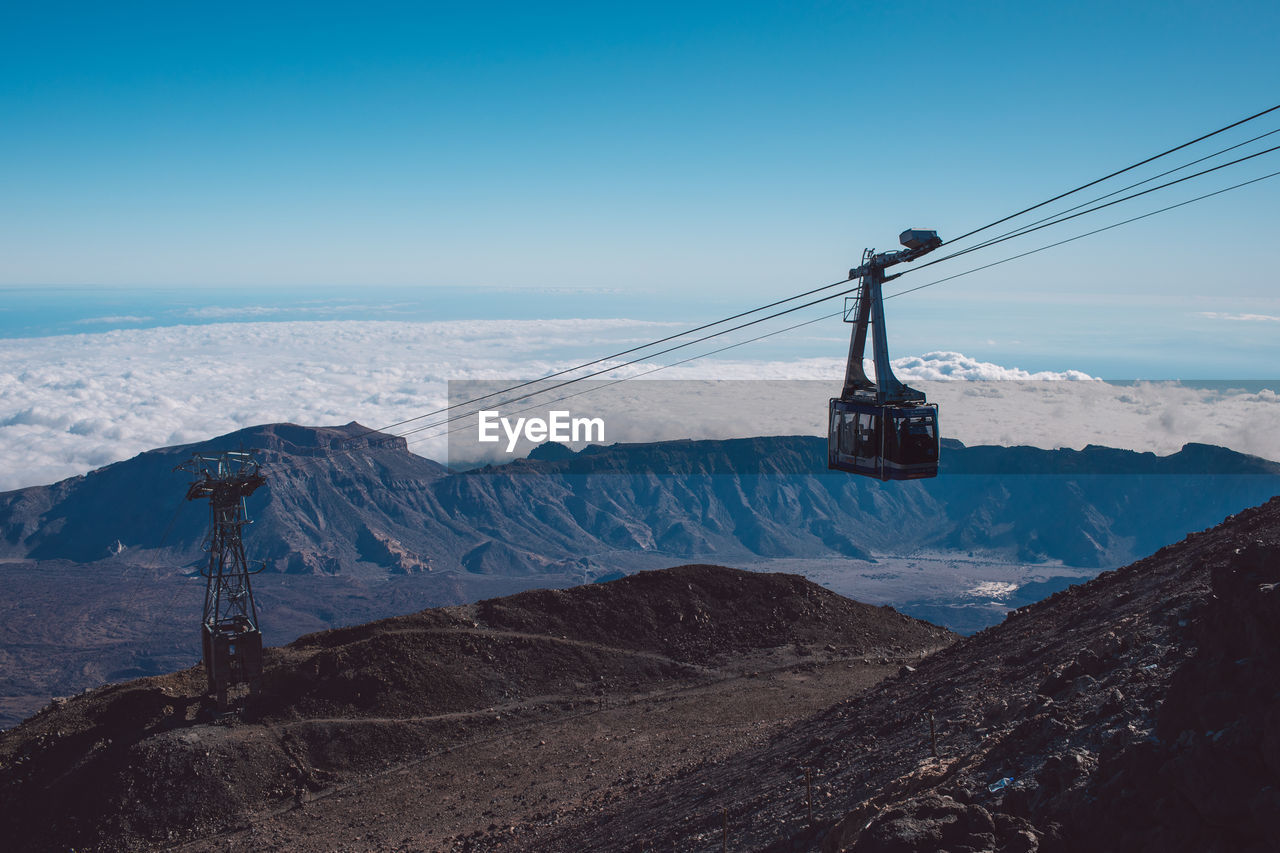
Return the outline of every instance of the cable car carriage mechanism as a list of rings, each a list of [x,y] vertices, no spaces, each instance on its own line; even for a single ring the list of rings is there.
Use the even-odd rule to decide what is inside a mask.
[[[885,267],[914,260],[943,244],[936,231],[910,229],[899,235],[903,250],[876,254],[871,248],[864,251],[861,266],[849,271],[849,279],[861,279],[857,294],[846,298],[844,320],[853,325],[845,379],[840,396],[829,400],[828,468],[889,480],[928,478],[937,476],[940,444],[937,404],[928,404],[925,393],[901,383],[893,374],[889,361],[882,300],[882,285],[900,274],[885,276]],[[869,328],[872,333],[875,380],[869,379],[864,368],[864,354]]]

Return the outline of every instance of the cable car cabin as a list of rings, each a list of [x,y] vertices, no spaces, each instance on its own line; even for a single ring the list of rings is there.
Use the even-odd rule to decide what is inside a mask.
[[[876,477],[882,480],[904,480],[937,476],[939,456],[938,408],[936,404],[881,404],[832,398],[830,404],[828,468]]]
[[[913,260],[943,244],[935,230],[908,229],[898,236],[904,250],[877,253],[872,249],[865,249],[860,266],[850,270],[847,281],[859,280],[856,296],[846,296],[844,321],[853,324],[844,382],[840,396],[829,400],[828,468],[877,478],[883,481],[937,477],[940,445],[937,404],[928,404],[924,393],[903,383],[894,376],[888,350],[884,319],[882,285],[898,275],[886,275],[885,268]],[[867,372],[863,361],[869,336],[872,343],[874,380]]]

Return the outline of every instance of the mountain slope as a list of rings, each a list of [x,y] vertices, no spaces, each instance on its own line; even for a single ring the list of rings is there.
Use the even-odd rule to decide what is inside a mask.
[[[947,849],[998,851],[1264,851],[1280,847],[1275,817],[1280,811],[1280,740],[1274,735],[1280,699],[1280,504],[1279,497],[1133,564],[1019,610],[1002,624],[946,648],[860,697],[840,702],[763,746],[622,802],[562,822],[561,828],[534,829],[517,840],[489,837],[475,849],[573,850],[595,843],[598,849],[694,850],[718,840],[724,821],[730,826],[730,846],[742,850],[899,851],[909,853]],[[808,821],[797,792],[807,768],[814,779],[814,819]],[[937,725],[939,759],[932,758],[928,713]]]
[[[281,423],[249,428],[201,443],[157,449],[56,484],[0,494],[0,557],[89,562],[109,557],[130,556],[140,563],[157,560],[197,563],[208,522],[206,504],[190,504],[182,500],[190,476],[174,470],[194,454],[253,448],[270,476],[266,487],[249,500],[255,524],[245,538],[259,547],[254,556],[272,561],[277,570],[338,570],[343,562],[356,563],[356,547],[377,548],[361,539],[370,532],[358,522],[362,514],[388,518],[409,514],[423,491],[447,473],[441,465],[408,452],[403,439],[371,432],[353,423],[344,427],[314,428]],[[344,546],[335,552],[326,543],[339,540]],[[442,515],[433,503],[428,515]],[[392,565],[389,555],[377,557]]]
[[[197,670],[107,687],[55,706],[0,738],[0,830],[21,849],[146,849],[188,839],[183,849],[406,850],[685,851],[727,845],[745,851],[938,851],[1261,851],[1275,848],[1280,745],[1274,731],[1280,710],[1280,501],[1279,497],[1126,567],[1022,608],[996,627],[961,640],[886,609],[861,606],[795,577],[689,566],[566,591],[540,591],[317,634],[272,652],[262,695],[245,720],[203,721]]]
[[[595,770],[628,780],[661,757],[673,773],[711,754],[730,751],[820,706],[829,690],[860,691],[898,664],[948,644],[955,635],[894,612],[845,599],[795,576],[750,573],[712,566],[685,566],[577,589],[528,593],[315,634],[269,652],[261,691],[241,719],[215,719],[203,692],[199,668],[102,688],[54,705],[0,738],[0,833],[16,851],[79,848],[134,850],[226,832],[247,821],[267,826],[315,798],[325,798],[327,817],[299,813],[304,828],[287,832],[289,850],[348,846],[331,823],[366,811],[348,798],[385,779],[402,796],[408,773],[477,772],[488,782],[473,780],[457,814],[442,814],[436,803],[426,832],[434,839],[485,829],[497,797],[508,797],[515,782],[545,793],[548,761],[578,762],[584,737],[625,737],[658,718],[682,721],[667,747],[622,753]],[[590,800],[594,771],[553,790],[560,809]],[[474,766],[466,751],[498,745],[508,767]],[[690,753],[689,730],[718,739]],[[513,820],[531,809],[524,796],[508,805]],[[523,778],[509,769],[518,755],[528,764]],[[701,719],[708,706],[723,709],[714,719]]]
[[[447,571],[516,575],[591,570],[591,554],[668,555],[677,558],[852,556],[925,548],[993,551],[1024,561],[1060,560],[1070,565],[1101,567],[1121,564],[1280,491],[1280,465],[1218,448],[1192,444],[1168,457],[1091,446],[1083,451],[977,447],[948,442],[939,479],[891,484],[825,471],[825,442],[813,437],[784,437],[592,447],[567,457],[548,453],[502,467],[454,474],[408,451],[403,440],[350,424],[336,429],[275,425],[247,429],[209,442],[157,450],[68,481],[0,495],[0,558],[91,562],[111,556],[138,564],[198,564],[206,521],[202,507],[182,502],[185,477],[171,469],[194,451],[259,447],[269,481],[250,501],[249,553],[276,571],[316,573],[365,572],[400,574]],[[166,539],[166,520],[176,519]]]

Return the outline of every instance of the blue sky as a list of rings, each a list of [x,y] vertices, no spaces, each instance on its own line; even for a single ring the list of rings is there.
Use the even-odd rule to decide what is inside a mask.
[[[836,280],[869,244],[887,249],[906,226],[936,227],[945,238],[1280,101],[1280,12],[1274,3],[1080,3],[312,4],[7,4],[0,20],[0,286],[32,288],[8,307],[40,302],[45,315],[115,300],[101,315],[173,322],[169,304],[275,306],[374,294],[386,306],[413,302],[412,317],[448,303],[447,316],[573,316],[582,303],[563,289],[537,303],[501,296],[512,288],[599,288],[584,314],[700,320]],[[1275,275],[1280,178],[896,301],[889,310],[895,355],[946,349],[1032,369],[1081,369],[1108,376],[1273,376],[1280,322],[1240,317],[1280,317]],[[974,256],[986,261],[1280,168],[1275,156]],[[27,308],[8,334],[49,333]],[[1272,116],[1225,140],[1232,143],[1280,125]]]

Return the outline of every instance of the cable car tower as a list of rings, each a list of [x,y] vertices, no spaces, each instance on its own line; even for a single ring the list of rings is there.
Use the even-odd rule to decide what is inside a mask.
[[[882,284],[899,276],[884,274],[887,267],[917,259],[943,244],[935,231],[910,229],[899,235],[903,250],[876,254],[871,248],[864,251],[861,265],[849,271],[849,279],[861,279],[858,294],[846,298],[844,320],[853,325],[845,379],[840,396],[829,400],[828,468],[889,480],[926,478],[937,476],[940,443],[937,404],[928,404],[924,393],[897,380],[890,366],[884,320]],[[863,366],[868,329],[872,333],[875,380],[869,379]]]
[[[209,553],[208,565],[201,573],[207,578],[202,623],[202,648],[209,692],[216,695],[220,710],[226,710],[228,689],[236,684],[247,684],[254,693],[263,668],[262,639],[250,582],[249,570],[242,541],[242,530],[248,521],[244,500],[267,481],[250,451],[212,454],[195,454],[176,470],[188,471],[198,477],[188,487],[186,497],[189,501],[208,499],[210,508],[210,527],[203,546]]]

